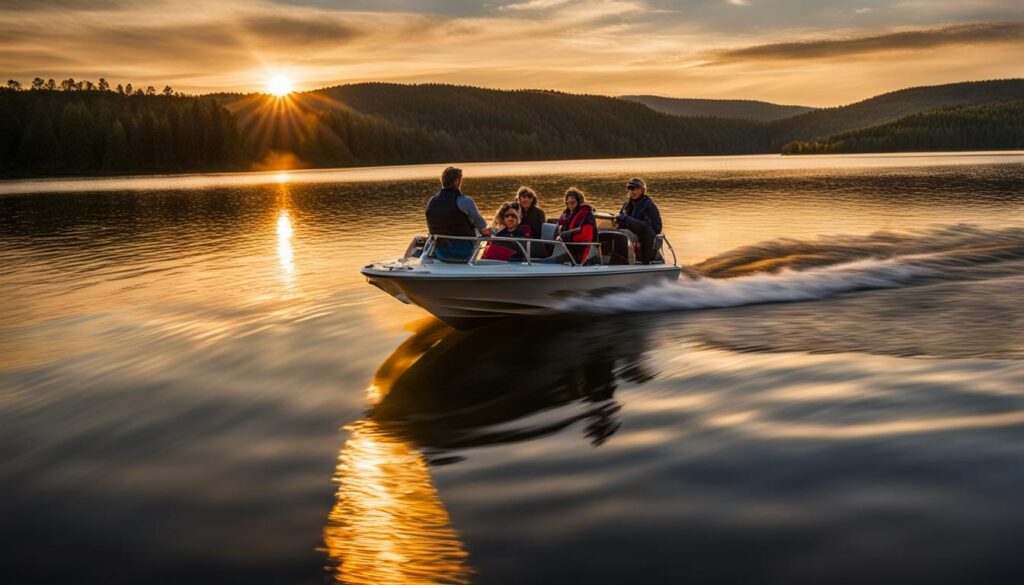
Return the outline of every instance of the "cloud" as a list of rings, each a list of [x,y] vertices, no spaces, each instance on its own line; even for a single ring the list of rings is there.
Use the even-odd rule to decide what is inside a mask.
[[[881,0],[859,0],[853,3],[800,0],[751,1],[742,8],[723,0],[498,0],[486,4],[465,0],[49,0],[0,0],[0,78],[28,82],[34,77],[98,79],[161,87],[166,83],[185,92],[258,91],[271,73],[287,73],[301,89],[367,81],[456,83],[508,89],[539,88],[600,94],[649,93],[683,97],[764,99],[814,105],[834,105],[905,86],[1020,75],[1018,41],[1024,21],[1011,23],[1020,0],[929,0],[928,6],[972,11],[970,20],[948,11],[931,21],[920,0],[904,0],[899,10]],[[831,57],[905,49],[891,58],[827,60]],[[871,5],[877,10],[857,18],[860,36],[846,36],[855,8]],[[922,50],[951,43],[975,43],[952,52]],[[708,59],[737,67],[706,67]],[[871,29],[881,25],[903,29]]]
[[[766,44],[734,49],[725,49],[713,53],[711,64],[719,64],[752,61],[774,61],[820,59],[861,55],[874,53],[933,49],[953,45],[980,45],[1000,43],[1024,43],[1024,22],[995,22],[953,25],[944,27],[896,32],[862,37],[803,41]]]
[[[562,7],[569,3],[570,0],[527,0],[529,1],[503,5],[499,7],[499,11],[522,11],[545,10]]]
[[[242,30],[261,39],[286,45],[306,43],[327,44],[343,44],[354,39],[367,35],[368,31],[363,30],[356,22],[349,22],[341,18],[325,18],[322,14],[296,15],[264,14],[263,15],[247,16],[240,19],[238,25]]]
[[[729,5],[730,4],[736,6],[750,6],[750,2],[747,0],[727,0]]]
[[[42,9],[77,10],[91,10],[113,8],[119,6],[118,0],[6,0],[3,4],[3,10],[8,11],[38,11]]]

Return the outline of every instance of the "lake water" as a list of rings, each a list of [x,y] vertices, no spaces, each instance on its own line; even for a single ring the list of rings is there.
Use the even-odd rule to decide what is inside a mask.
[[[1024,582],[1024,326],[1024,153],[885,156],[681,158],[465,165],[465,189],[488,215],[522,183],[535,187],[550,218],[565,187],[579,185],[602,211],[618,209],[628,176],[647,178],[681,263],[693,266],[702,278],[577,305],[569,315],[456,332],[367,285],[357,269],[372,260],[395,257],[423,227],[422,210],[441,166],[234,175],[0,182],[0,538],[5,582],[189,583],[590,582]]]

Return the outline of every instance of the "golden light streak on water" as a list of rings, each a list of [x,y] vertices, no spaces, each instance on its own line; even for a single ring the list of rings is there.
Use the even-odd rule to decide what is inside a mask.
[[[349,584],[414,583],[468,583],[471,572],[465,551],[431,480],[427,463],[413,444],[384,433],[375,421],[364,419],[345,428],[352,433],[339,455],[336,479],[340,485],[324,533],[325,545],[338,582]]]
[[[294,253],[291,239],[293,235],[293,229],[291,219],[288,208],[283,208],[278,212],[277,227],[277,251],[286,284],[290,286],[293,282],[293,278],[295,269],[294,260]]]

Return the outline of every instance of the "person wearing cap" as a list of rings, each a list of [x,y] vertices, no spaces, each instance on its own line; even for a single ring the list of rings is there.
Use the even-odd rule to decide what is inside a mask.
[[[617,225],[621,228],[628,229],[637,235],[641,245],[641,256],[640,261],[644,264],[649,264],[656,258],[655,241],[656,236],[661,233],[663,225],[659,210],[653,200],[647,195],[645,182],[639,178],[631,178],[626,185],[628,197],[615,220]]]
[[[446,236],[477,237],[477,229],[482,236],[491,236],[493,231],[481,215],[472,199],[461,192],[463,170],[455,167],[446,167],[442,173],[441,178],[442,189],[428,201],[425,212],[428,230],[431,235]],[[443,261],[458,262],[466,262],[473,249],[473,242],[469,240],[460,240],[439,238],[435,245],[435,255]]]

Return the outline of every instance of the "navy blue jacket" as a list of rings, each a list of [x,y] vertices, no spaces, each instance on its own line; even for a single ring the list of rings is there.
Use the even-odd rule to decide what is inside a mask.
[[[645,194],[637,200],[628,199],[622,207],[620,211],[618,220],[621,227],[632,231],[640,235],[647,227],[655,234],[660,234],[662,230],[662,221],[659,210],[653,200]]]
[[[458,199],[464,195],[456,188],[443,188],[428,201],[425,212],[428,229],[429,233],[435,235],[443,235],[472,237],[476,235],[473,222],[458,206]]]

